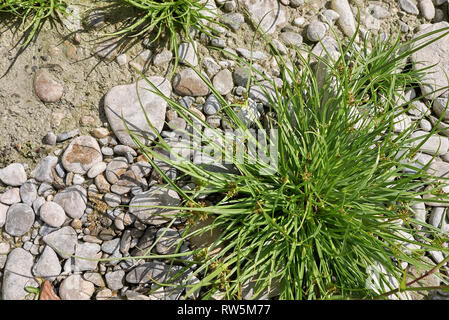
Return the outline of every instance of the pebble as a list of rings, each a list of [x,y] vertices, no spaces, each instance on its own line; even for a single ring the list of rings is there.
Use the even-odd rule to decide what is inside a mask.
[[[40,197],[42,196],[39,197],[38,196],[34,202],[33,200],[32,207],[36,215],[39,216],[40,214],[40,207],[46,202],[44,197]]]
[[[231,91],[233,87],[233,80],[232,73],[227,69],[226,69],[219,71],[214,77],[212,83],[217,92],[222,95],[226,95],[231,92]]]
[[[197,56],[198,48],[196,42],[190,43],[192,42],[185,42],[180,44],[178,50],[178,54],[180,62],[185,64],[189,66],[197,67],[198,65],[198,54]]]
[[[85,243],[77,243],[75,247],[75,256],[83,258],[74,258],[74,272],[89,271],[94,271],[97,267],[99,261],[91,260],[86,260],[89,259],[100,259],[102,255],[100,251],[101,249],[99,244],[93,243],[83,242]],[[87,259],[81,259],[86,257]]]
[[[21,186],[19,190],[20,196],[21,201],[26,204],[31,206],[33,202],[37,197],[37,191],[36,184],[34,180],[28,180]]]
[[[226,43],[225,39],[219,38],[214,38],[216,37],[212,38],[210,42],[211,46],[217,47],[220,48],[224,48],[226,47]]]
[[[34,88],[37,95],[43,102],[52,103],[58,102],[61,98],[63,94],[63,86],[56,81],[46,69],[39,69],[36,73],[34,81]]]
[[[111,290],[107,288],[104,288],[97,292],[95,298],[97,300],[109,300],[113,295]]]
[[[122,156],[126,156],[127,154],[128,153],[132,155],[133,157],[137,156],[137,155],[136,151],[132,148],[128,146],[124,145],[118,145],[114,146],[113,150],[116,155]]]
[[[219,101],[215,96],[216,95],[213,94],[209,95],[203,108],[203,112],[207,115],[213,115],[217,113],[221,108],[221,105]]]
[[[293,25],[298,27],[302,27],[303,26],[305,22],[305,18],[303,17],[298,17],[293,20]]]
[[[87,205],[87,194],[86,189],[79,185],[76,185],[69,187],[62,191],[56,194],[53,201],[60,205],[64,210],[67,215],[72,218],[80,218],[84,213],[86,209]]]
[[[258,1],[250,0],[243,0],[238,3],[242,6],[247,10],[255,25],[258,25],[264,33],[270,34],[274,33],[277,27],[281,27],[288,22],[288,14],[287,10],[285,6],[279,4],[277,0],[262,0]]]
[[[1,195],[0,196],[0,202],[4,204],[9,205],[15,204],[21,202],[20,193],[20,189],[18,188],[12,188],[7,190]]]
[[[31,177],[40,182],[46,182],[50,184],[53,183],[54,179],[53,173],[52,171],[55,167],[58,162],[58,158],[54,156],[48,156],[44,158],[43,158],[36,167],[31,173]]]
[[[114,208],[120,205],[121,201],[121,196],[114,193],[106,193],[103,198],[106,203],[109,207]]]
[[[369,4],[366,10],[367,12],[375,18],[378,19],[383,19],[389,16],[390,14],[388,10],[381,6],[377,4]]]
[[[72,181],[73,185],[80,185],[84,183],[85,179],[82,175],[76,174],[74,174],[73,177]]]
[[[10,206],[7,212],[6,223],[5,221],[4,229],[9,235],[14,236],[21,236],[28,232],[31,228],[34,222],[35,216],[33,209],[28,205],[22,203],[18,203]]]
[[[136,88],[136,84],[114,86],[106,95],[104,99],[104,108],[108,122],[115,135],[122,144],[132,147],[136,145],[128,133],[126,126],[123,124],[122,115],[126,119],[129,130],[135,135],[140,136],[139,140],[146,145],[150,144],[156,136],[147,122],[142,109],[141,102],[150,121],[158,132],[162,131],[164,124],[167,103],[163,98],[152,92],[153,88],[151,84],[155,86],[167,97],[171,96],[172,88],[169,81],[164,78],[157,76],[151,76],[144,80],[139,80],[137,83],[139,98],[137,95]]]
[[[179,232],[173,229],[165,228],[161,228],[157,231],[156,235],[156,239],[159,239],[156,244],[155,248],[157,253],[164,255],[167,254],[171,254],[175,253],[181,239]]]
[[[46,223],[50,226],[55,227],[57,228],[62,226],[65,221],[67,217],[65,214],[64,209],[58,204],[54,202],[50,201],[49,202],[45,202],[40,208],[40,218]]]
[[[53,132],[49,132],[44,136],[43,141],[43,143],[50,145],[56,145],[57,141],[57,137]]]
[[[432,4],[432,0],[419,0],[418,5],[420,11],[422,15],[425,19],[430,21],[430,20],[434,19],[435,15],[435,8],[433,2]]]
[[[418,15],[419,13],[419,11],[416,5],[410,0],[399,0],[399,4],[401,9],[407,13],[414,15]]]
[[[322,16],[323,22],[326,22],[332,25],[340,16],[339,15],[336,11],[329,9],[327,9],[322,12]]]
[[[162,282],[166,279],[168,274],[169,274],[170,266],[165,264],[161,262],[148,262],[143,264],[139,265],[127,273],[125,278],[128,283],[135,284],[142,284],[147,283],[154,280],[158,282]],[[175,266],[171,266],[171,273],[176,273],[176,271],[179,267]]]
[[[339,18],[337,22],[345,35],[349,37],[352,37],[356,31],[356,25],[355,21],[354,16],[347,0],[331,0],[331,9],[339,14]]]
[[[420,128],[424,131],[429,132],[432,130],[432,125],[430,121],[426,119],[421,119],[419,123]]]
[[[307,39],[312,42],[317,42],[323,38],[325,36],[326,32],[326,27],[324,23],[317,21],[313,21],[308,25],[307,30]],[[286,31],[285,33],[281,34],[281,36],[284,34],[288,34],[287,33]],[[299,46],[296,44],[294,44],[294,46]]]
[[[101,245],[103,242],[102,240],[97,238],[97,237],[90,235],[87,235],[83,236],[83,241],[90,243],[94,243],[99,244]]]
[[[114,153],[112,148],[108,147],[103,147],[102,146],[101,151],[104,156],[113,156]]]
[[[449,120],[448,103],[448,99],[446,98],[437,98],[433,100],[432,109],[438,118],[442,117],[442,121],[447,121]]]
[[[222,15],[220,19],[223,24],[229,27],[235,32],[239,30],[241,25],[245,22],[244,16],[242,14],[238,13],[229,13]]]
[[[106,170],[107,164],[104,162],[99,162],[95,164],[88,170],[87,174],[88,178],[92,179],[96,177],[100,174],[104,172]]]
[[[80,136],[72,141],[66,149],[61,159],[62,164],[67,171],[80,174],[84,174],[95,164],[102,161],[102,156],[100,148],[97,141],[93,137],[89,136]]]
[[[96,272],[86,272],[81,276],[83,277],[85,281],[86,280],[93,283],[95,286],[100,287],[104,287],[105,285],[105,283],[100,273]]]
[[[246,87],[250,76],[248,70],[242,67],[238,67],[240,68],[236,68],[233,73],[233,79],[236,86]]]
[[[263,60],[267,59],[267,55],[264,52],[260,51],[253,51],[243,48],[237,48],[236,50],[240,56],[241,56],[249,60]]]
[[[128,162],[126,158],[122,157],[117,157],[107,164],[107,167],[105,172],[105,176],[108,182],[112,184],[116,183],[119,179],[122,174],[125,173],[128,167]]]
[[[19,163],[13,163],[2,169],[0,169],[0,181],[7,185],[12,186],[21,186],[27,179],[27,177],[23,165]]]
[[[79,129],[74,129],[74,130],[63,132],[57,135],[57,142],[62,142],[70,139],[74,137],[79,135],[80,134]]]
[[[201,62],[201,63],[204,68],[206,72],[209,77],[212,77],[219,72],[221,68],[217,63],[212,57],[204,57]],[[187,108],[189,107],[188,105]]]
[[[172,51],[165,49],[163,51],[153,56],[153,65],[157,66],[161,66],[166,64],[170,62],[172,60],[173,56],[173,55]]]
[[[287,48],[283,43],[276,39],[273,39],[271,43],[276,50],[282,55],[286,55],[288,53],[288,49]]]
[[[1,300],[24,300],[29,293],[24,288],[30,286],[38,288],[38,284],[34,279],[32,275],[33,258],[32,254],[21,248],[16,248],[11,251],[7,257],[6,263],[3,272],[2,293]]]
[[[9,208],[10,207],[1,203],[0,204],[0,227],[1,229],[4,225],[6,221],[7,212]]]
[[[66,226],[61,228],[47,234],[47,235],[43,236],[42,240],[56,251],[56,253],[64,259],[68,259],[72,255],[75,253],[75,247],[77,243],[77,233],[71,226]]]
[[[178,206],[180,203],[180,199],[178,195],[175,191],[159,187],[153,187],[149,190],[141,193],[133,197],[129,205],[129,212],[136,216],[141,221],[147,224],[158,225],[168,222],[177,211],[176,209],[151,208],[151,206]]]
[[[45,246],[45,248],[40,256],[37,260],[32,269],[33,275],[37,277],[41,277],[49,281],[53,281],[61,274],[62,268],[56,253],[50,246]]]
[[[93,294],[95,289],[93,283],[89,281],[84,280],[80,275],[71,275],[63,280],[59,288],[59,295],[62,300],[89,300]]]
[[[181,71],[174,76],[173,81],[173,88],[175,93],[182,96],[191,96],[195,97],[208,95],[207,94],[211,91],[207,85],[192,68],[188,68]]]
[[[123,281],[125,276],[125,271],[121,270],[110,272],[109,272],[105,274],[105,278],[108,288],[112,290],[113,291],[119,290],[124,287]]]
[[[423,143],[419,148],[422,152],[432,155],[436,154],[441,155],[445,154],[448,150],[449,146],[449,142],[448,138],[435,135],[433,135]],[[418,139],[412,142],[412,146],[418,146],[422,141],[428,134],[427,132],[418,130],[411,134],[411,138],[423,137],[422,139]]]

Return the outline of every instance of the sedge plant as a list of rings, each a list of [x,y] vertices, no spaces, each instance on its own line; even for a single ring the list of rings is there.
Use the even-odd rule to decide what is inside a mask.
[[[446,288],[448,281],[445,266],[448,260],[447,233],[429,224],[418,213],[417,206],[430,202],[446,206],[449,200],[446,192],[447,178],[435,176],[428,163],[417,161],[422,144],[438,132],[436,128],[418,140],[413,134],[416,124],[397,130],[401,118],[422,95],[410,101],[401,98],[404,91],[414,87],[419,93],[419,85],[427,69],[412,68],[407,60],[411,53],[448,34],[446,28],[401,44],[399,36],[386,39],[366,37],[358,46],[352,38],[347,44],[337,40],[331,49],[323,44],[321,52],[297,53],[296,60],[276,57],[282,76],[281,82],[259,72],[250,63],[239,60],[252,76],[259,73],[259,81],[251,77],[248,83],[249,94],[230,102],[218,93],[207,78],[198,70],[197,75],[207,84],[222,106],[220,112],[232,129],[231,133],[213,127],[191,110],[184,107],[173,99],[165,96],[149,81],[153,89],[187,122],[188,128],[179,139],[164,138],[155,130],[156,139],[153,146],[146,146],[137,135],[129,132],[136,144],[161,177],[161,186],[176,191],[183,201],[181,206],[153,206],[154,215],[168,210],[177,210],[169,226],[180,219],[185,222],[181,240],[173,244],[174,253],[164,256],[149,254],[147,258],[171,260],[171,265],[185,266],[169,282],[157,284],[171,288],[175,282],[187,287],[186,298],[199,291],[201,299],[210,299],[221,293],[224,299],[257,299],[271,297],[282,299],[340,299],[405,298],[411,284],[421,279],[409,280],[406,266],[414,266],[440,277]],[[251,90],[263,91],[266,101],[264,107],[257,106],[251,98]],[[445,258],[434,265],[426,262],[430,252],[440,252]],[[177,169],[182,174],[175,180],[167,174],[166,165]],[[211,236],[206,244],[195,244],[198,237]],[[181,250],[183,241],[192,243],[191,251]],[[194,282],[179,281],[187,273]],[[196,161],[202,154],[207,161]]]
[[[158,42],[164,39],[168,40],[169,46],[169,50],[174,50],[175,62],[175,69],[178,62],[178,45],[180,40],[185,39],[191,41],[192,39],[191,35],[192,29],[210,35],[213,29],[213,25],[218,24],[214,11],[208,6],[208,2],[203,0],[120,0],[118,4],[135,8],[137,11],[137,16],[132,18],[132,22],[123,27],[118,31],[107,35],[112,36],[127,35],[137,37],[151,33],[151,41],[148,43]]]
[[[23,44],[24,46],[28,45],[44,22],[47,18],[54,17],[56,15],[65,14],[67,5],[64,0],[0,0],[0,12],[4,12],[12,14],[21,20],[21,26],[27,34],[26,38]]]

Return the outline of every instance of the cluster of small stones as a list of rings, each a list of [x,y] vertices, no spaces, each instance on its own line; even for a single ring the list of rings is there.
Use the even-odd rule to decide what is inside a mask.
[[[187,273],[177,289],[159,289],[149,296],[142,294],[158,286],[152,280],[163,282],[171,273],[165,261],[132,259],[101,261],[79,259],[72,256],[96,259],[129,257],[145,255],[159,235],[162,239],[151,251],[156,254],[169,254],[179,242],[184,225],[182,220],[167,228],[167,222],[174,211],[150,208],[144,206],[176,206],[181,202],[178,193],[162,188],[160,178],[144,156],[140,154],[126,131],[121,118],[124,113],[129,129],[143,137],[142,142],[149,146],[155,137],[143,116],[134,84],[115,86],[105,96],[104,109],[108,122],[84,136],[78,129],[57,134],[50,132],[43,138],[46,145],[61,146],[30,170],[18,162],[0,169],[0,182],[7,188],[0,195],[0,278],[2,299],[24,299],[33,297],[24,288],[28,286],[38,286],[33,277],[40,277],[51,281],[61,299],[178,299],[186,289],[182,286],[199,280]],[[273,78],[276,85],[282,84],[281,71],[267,49],[251,51],[249,47],[233,47],[232,35],[249,23],[240,9],[245,8],[256,22],[263,20],[259,27],[273,38],[273,45],[279,55],[285,56],[293,54],[295,48],[310,46],[315,54],[322,54],[324,46],[329,53],[336,52],[336,42],[330,29],[334,27],[344,36],[352,37],[356,31],[355,15],[358,11],[345,0],[319,1],[287,0],[209,0],[209,7],[216,11],[221,22],[230,29],[216,27],[216,38],[196,33],[194,44],[180,43],[179,51],[181,65],[172,79],[156,76],[148,77],[166,96],[173,98],[215,128],[228,129],[229,124],[219,111],[223,107],[190,65],[200,67],[218,92],[229,101],[248,95],[248,107],[237,111],[242,120],[249,124],[267,115],[269,101],[267,95],[274,90],[269,82],[250,83],[249,71],[237,65],[234,56],[253,60],[253,67]],[[400,0],[387,3],[372,1],[361,12],[360,37],[368,31],[380,32],[393,15],[401,18],[395,21],[409,37],[448,26],[448,0]],[[189,129],[187,123],[159,97],[145,89],[152,88],[145,82],[139,82],[141,101],[151,122],[165,139],[174,141],[176,130]],[[394,130],[399,133],[418,121],[420,129],[412,134],[418,137],[431,130],[445,110],[448,97],[446,90],[425,100],[413,102],[414,108],[400,116]],[[424,143],[413,161],[426,163],[436,156],[427,170],[437,176],[445,176],[449,169],[449,115],[444,115],[439,128],[445,129]],[[438,63],[428,80],[431,85],[420,89],[425,93],[445,84],[444,70],[449,60],[449,36],[412,55],[411,61],[430,64]],[[445,206],[430,201],[412,206],[417,218],[449,232],[449,222]],[[34,78],[36,95],[44,102],[57,102],[61,97],[64,89],[44,70]],[[112,41],[103,43],[96,51],[99,58],[117,62],[119,66],[142,67],[119,53],[117,44]],[[155,52],[147,49],[141,58],[165,69],[173,59],[173,53],[166,49]],[[101,11],[94,11],[86,20],[90,27],[102,27],[105,18]],[[210,55],[207,46],[219,47],[228,52],[219,59]],[[419,93],[410,88],[397,98],[409,102]],[[442,252],[430,252],[430,257],[436,264],[444,259]],[[173,178],[178,172],[165,165],[166,174]],[[420,21],[416,30],[407,25],[408,21]],[[180,250],[190,250],[186,240]],[[430,285],[439,285],[437,278],[432,278]],[[436,295],[434,299],[443,299],[444,295]]]

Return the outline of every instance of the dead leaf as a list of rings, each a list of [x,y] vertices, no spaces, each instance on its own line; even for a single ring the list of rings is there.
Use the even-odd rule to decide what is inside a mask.
[[[45,280],[41,288],[41,291],[39,300],[61,300],[55,293],[53,289],[53,287],[50,281],[49,280]]]

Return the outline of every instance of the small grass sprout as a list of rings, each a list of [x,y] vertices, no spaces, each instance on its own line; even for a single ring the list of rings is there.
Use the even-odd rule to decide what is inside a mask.
[[[0,12],[4,12],[9,13],[20,19],[21,19],[21,26],[26,33],[26,38],[22,46],[27,46],[42,26],[45,20],[56,15],[65,14],[67,5],[64,0],[0,0]]]

